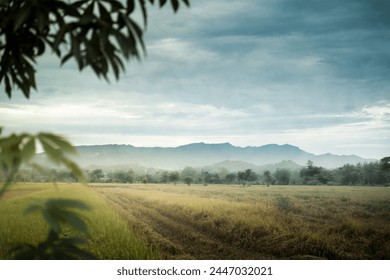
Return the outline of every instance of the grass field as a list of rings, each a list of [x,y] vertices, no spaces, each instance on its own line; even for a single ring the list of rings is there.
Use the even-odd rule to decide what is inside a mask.
[[[247,187],[214,185],[205,186],[193,185],[93,184],[89,187],[73,184],[61,184],[56,190],[52,185],[32,184],[18,184],[0,200],[0,258],[11,258],[6,253],[12,244],[23,242],[37,243],[45,234],[46,228],[39,215],[23,216],[23,211],[33,200],[56,196],[83,199],[94,209],[83,214],[89,220],[90,234],[87,249],[102,259],[292,259],[390,259],[390,188],[380,187],[275,186],[268,187],[260,186]]]
[[[137,237],[128,227],[123,219],[98,195],[89,188],[79,184],[58,184],[56,188],[53,184],[32,183],[15,185],[0,200],[0,259],[9,259],[13,257],[7,252],[17,244],[28,243],[34,246],[45,239],[48,229],[47,225],[39,214],[23,215],[24,211],[30,204],[44,199],[53,198],[69,198],[82,200],[88,204],[92,209],[79,214],[86,219],[89,229],[88,242],[84,248],[100,259],[159,259],[160,257],[157,251],[150,250],[145,241]],[[66,233],[70,236],[78,235],[74,230],[68,229]]]

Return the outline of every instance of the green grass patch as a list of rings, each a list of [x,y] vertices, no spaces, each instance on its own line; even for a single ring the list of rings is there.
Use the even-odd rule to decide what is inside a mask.
[[[51,184],[17,184],[10,189],[7,194],[0,201],[0,259],[9,259],[13,256],[9,254],[9,250],[17,244],[27,243],[35,245],[45,239],[48,228],[42,217],[37,213],[29,215],[24,214],[25,209],[30,205],[49,198],[60,198],[77,199],[84,202],[92,208],[92,210],[79,213],[87,221],[89,232],[87,239],[87,243],[84,248],[100,259],[157,259],[160,257],[158,252],[149,248],[145,241],[141,238],[135,235],[125,222],[114,209],[110,207],[104,199],[87,187],[79,184],[59,184],[55,186]],[[65,234],[72,236],[79,234],[70,228],[65,230]]]

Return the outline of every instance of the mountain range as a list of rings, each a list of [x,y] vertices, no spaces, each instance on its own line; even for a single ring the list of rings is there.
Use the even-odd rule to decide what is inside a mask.
[[[95,166],[102,167],[127,165],[136,164],[150,168],[158,168],[168,170],[182,169],[187,166],[195,167],[226,168],[233,171],[237,169],[252,168],[267,165],[271,166],[277,164],[284,163],[284,165],[292,167],[303,166],[310,160],[317,166],[321,166],[327,168],[336,168],[346,164],[355,164],[361,162],[368,162],[373,160],[365,159],[355,155],[336,155],[328,153],[327,154],[317,155],[304,151],[297,147],[287,144],[283,145],[271,144],[255,147],[242,147],[234,146],[229,143],[213,144],[208,144],[201,142],[175,147],[137,147],[130,145],[107,145],[77,146],[78,153],[77,162],[84,167]]]

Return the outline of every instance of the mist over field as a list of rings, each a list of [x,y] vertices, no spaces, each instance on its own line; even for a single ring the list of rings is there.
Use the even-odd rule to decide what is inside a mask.
[[[316,155],[304,151],[295,146],[270,144],[259,147],[240,147],[234,146],[229,143],[217,144],[195,143],[172,148],[152,147],[135,147],[131,145],[111,145],[89,146],[81,146],[77,147],[79,156],[76,158],[82,166],[86,167],[91,166],[97,166],[104,167],[134,164],[138,164],[143,166],[164,169],[182,169],[187,166],[196,167],[200,168],[215,165],[229,169],[237,169],[232,162],[240,162],[259,166],[279,163],[283,161],[290,161],[298,165],[303,166],[310,160],[317,165],[328,168],[335,168],[343,166],[345,164],[354,164],[375,161],[372,159],[364,159],[355,155],[343,156],[334,155],[330,154]]]

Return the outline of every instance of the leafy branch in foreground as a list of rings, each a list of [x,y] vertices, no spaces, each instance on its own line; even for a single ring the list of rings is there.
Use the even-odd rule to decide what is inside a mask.
[[[82,0],[76,1],[54,0],[36,0],[32,1],[18,0],[0,0],[0,83],[4,84],[6,94],[11,98],[13,86],[19,88],[28,99],[31,88],[36,89],[35,69],[36,59],[45,53],[47,46],[60,59],[61,65],[74,57],[80,71],[89,65],[98,77],[104,77],[107,81],[110,70],[114,73],[116,79],[119,79],[120,73],[125,70],[125,62],[133,58],[140,59],[145,50],[143,35],[146,29],[148,16],[147,9],[147,3],[153,5],[157,2],[161,8],[170,2],[174,12],[178,11],[181,3],[189,7],[189,0],[129,0],[125,1],[115,0]],[[143,23],[137,23],[137,11],[141,16]]]
[[[75,237],[65,237],[62,232],[63,225],[68,225],[80,233],[84,235],[88,233],[87,225],[75,210],[89,210],[89,207],[81,201],[69,199],[48,199],[44,203],[30,206],[26,211],[26,214],[39,211],[49,226],[49,230],[47,238],[36,246],[28,244],[19,245],[14,248],[12,252],[17,259],[94,259],[93,255],[78,247],[86,242],[83,238]],[[14,134],[6,137],[2,137],[0,127],[0,165],[5,177],[2,187],[0,189],[0,198],[6,192],[13,182],[15,176],[22,165],[29,165],[40,172],[46,168],[32,161],[36,153],[36,146],[41,145],[47,157],[52,163],[65,166],[81,181],[85,181],[85,176],[81,168],[69,158],[76,153],[76,149],[65,139],[60,136],[50,133],[39,133],[35,135],[26,133]]]
[[[88,229],[86,224],[79,216],[76,210],[87,210],[91,209],[83,202],[69,199],[49,199],[43,204],[38,204],[30,206],[24,213],[28,214],[36,212],[40,212],[49,226],[48,236],[44,241],[35,246],[29,244],[17,245],[12,251],[16,259],[41,259],[45,260],[56,259],[94,259],[95,257],[88,252],[79,248],[79,246],[85,244],[85,239],[78,237],[67,237],[62,234],[62,228],[64,225],[68,225],[80,233],[86,235],[88,234]]]
[[[39,133],[35,135],[26,133],[14,134],[4,137],[1,136],[1,127],[0,130],[0,166],[5,178],[2,186],[0,189],[0,197],[2,196],[14,180],[16,174],[22,165],[28,165],[32,168],[40,172],[46,168],[34,162],[33,159],[36,154],[37,145],[40,145],[45,153],[49,161],[57,165],[63,165],[75,175],[79,181],[84,182],[86,177],[82,170],[71,158],[71,156],[77,154],[76,150],[67,140],[60,136],[50,133]]]

